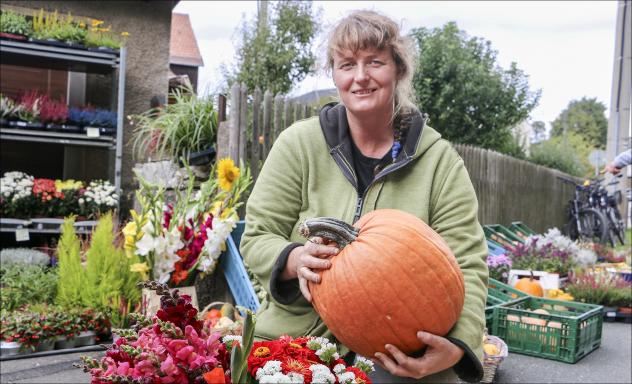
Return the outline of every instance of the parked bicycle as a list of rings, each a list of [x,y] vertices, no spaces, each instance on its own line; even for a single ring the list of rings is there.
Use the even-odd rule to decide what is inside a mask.
[[[559,179],[575,186],[574,199],[569,201],[568,210],[569,219],[564,229],[564,231],[571,239],[603,244],[607,241],[607,220],[600,210],[591,207],[588,199],[591,191],[590,187],[586,187],[579,184],[572,180],[557,176]]]
[[[618,189],[614,194],[610,194],[604,184],[605,179],[601,178],[591,180],[589,187],[589,202],[590,206],[600,211],[606,219],[607,229],[606,238],[610,245],[614,247],[617,241],[624,245],[625,243],[625,224],[618,207],[622,199],[622,193]],[[619,174],[615,179],[607,184],[607,186],[612,186],[619,183],[619,178],[623,175]]]

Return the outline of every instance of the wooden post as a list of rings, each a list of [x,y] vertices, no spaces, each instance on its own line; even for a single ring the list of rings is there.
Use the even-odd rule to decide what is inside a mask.
[[[274,129],[272,137],[272,146],[274,142],[275,142],[282,130],[283,108],[284,97],[280,94],[276,94],[274,101]]]
[[[247,139],[246,133],[247,121],[247,94],[246,96],[247,89],[246,85],[242,83],[241,87],[240,108],[239,138],[239,149],[238,153],[239,157],[237,164],[239,167],[242,161],[245,167],[247,165],[246,153]]]
[[[218,123],[226,120],[226,96],[222,94],[218,94]]]
[[[261,89],[257,87],[254,92],[253,101],[253,121],[251,154],[250,165],[253,182],[255,182],[258,176],[260,167],[261,144],[260,141],[260,110],[262,98]]]
[[[284,106],[284,110],[285,120],[284,129],[287,129],[295,120],[293,114],[293,107],[292,103],[289,98],[285,100]]]
[[[272,93],[267,89],[264,95],[263,127],[263,135],[264,139],[262,157],[262,161],[265,161],[271,147],[271,142],[272,120],[272,101],[273,97]]]
[[[230,156],[229,151],[229,143],[230,127],[230,123],[226,121],[221,121],[218,126],[217,139],[216,161],[220,161],[219,160]]]
[[[239,163],[239,131],[240,109],[240,103],[241,99],[240,94],[240,84],[234,83],[231,89],[230,121],[229,138],[229,155],[237,165]]]

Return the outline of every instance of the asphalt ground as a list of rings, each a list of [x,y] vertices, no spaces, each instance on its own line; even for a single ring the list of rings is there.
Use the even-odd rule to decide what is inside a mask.
[[[500,383],[632,383],[632,324],[618,322],[616,323],[604,323],[601,346],[575,364],[570,364],[512,353],[499,366],[494,381]],[[104,352],[85,352],[78,353],[0,361],[0,383],[90,383],[89,374],[73,367],[73,363],[80,363],[79,357],[83,355],[101,356]]]

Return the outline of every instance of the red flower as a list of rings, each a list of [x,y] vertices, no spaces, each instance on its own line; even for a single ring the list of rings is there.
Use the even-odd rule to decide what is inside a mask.
[[[203,378],[204,378],[206,384],[225,384],[225,375],[224,371],[221,367],[217,367],[212,370],[203,374]]]
[[[299,359],[288,357],[282,361],[281,368],[283,373],[287,374],[291,372],[297,373],[303,375],[304,383],[311,383],[312,379],[312,372],[309,368],[311,364],[309,361],[303,359]]]
[[[166,296],[161,297],[161,308],[156,315],[160,320],[171,322],[184,331],[186,325],[191,325],[196,331],[198,334],[202,331],[203,322],[196,319],[198,310],[192,306],[190,296],[186,295],[181,295],[178,299],[176,303],[172,302],[175,300],[165,297]]]
[[[250,354],[249,354],[247,363],[250,374],[254,377],[256,377],[256,371],[265,365],[265,363],[271,360],[278,360],[282,356],[284,351],[280,342],[278,341],[262,341],[260,342],[254,342]]]
[[[371,382],[366,373],[360,369],[352,366],[353,367],[347,367],[346,370],[354,373],[356,378],[355,382],[359,384],[364,384],[362,383],[370,384]]]

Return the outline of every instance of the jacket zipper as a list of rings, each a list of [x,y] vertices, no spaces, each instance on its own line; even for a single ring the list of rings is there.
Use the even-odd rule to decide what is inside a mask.
[[[372,185],[380,179],[385,176],[403,167],[412,161],[412,156],[407,156],[406,158],[399,162],[390,165],[386,167],[380,172],[376,175],[369,185],[365,189],[365,190],[362,194],[358,193],[358,197],[355,210],[354,217],[352,224],[356,222],[360,217],[362,212],[363,206],[366,196],[366,194]],[[356,186],[357,184],[357,178],[356,180]],[[354,175],[355,178],[355,172]]]

